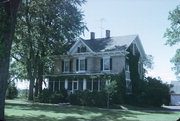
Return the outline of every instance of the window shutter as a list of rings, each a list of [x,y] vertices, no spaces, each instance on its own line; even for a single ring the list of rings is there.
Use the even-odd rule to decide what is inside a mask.
[[[85,59],[85,70],[87,70],[87,59]]]
[[[80,60],[76,59],[76,71],[80,70],[79,69],[78,66],[79,68],[79,61]]]
[[[102,71],[103,69],[103,61],[102,57],[100,62],[101,68]]]
[[[62,67],[61,65],[62,69],[62,72],[64,72],[64,61],[62,59]]]
[[[72,60],[70,60],[70,64],[69,71],[72,72]]]
[[[110,70],[112,70],[112,58],[110,58]]]

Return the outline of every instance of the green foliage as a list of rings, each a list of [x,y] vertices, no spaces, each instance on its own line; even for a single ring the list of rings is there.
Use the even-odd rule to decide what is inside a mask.
[[[107,103],[107,91],[103,90],[98,92],[99,91],[92,91],[92,92],[88,90],[83,91],[79,90],[75,92],[76,93],[71,94],[69,98],[69,102],[74,105],[90,106],[105,107]]]
[[[45,90],[42,90],[42,94],[41,92],[38,97],[38,101],[42,103],[53,103],[54,104],[67,102],[67,98],[68,94],[67,96],[67,90],[57,91],[58,92],[53,92],[47,89],[43,89]]]
[[[146,77],[146,81],[141,81],[143,82],[139,85],[141,88],[141,92],[140,90],[139,94],[133,95],[126,95],[126,102],[129,104],[143,106],[155,106],[159,107],[163,104],[169,105],[170,99],[170,89],[169,85],[162,83],[162,81],[155,78],[148,77],[147,79]]]
[[[9,99],[13,99],[17,97],[18,95],[18,91],[15,85],[11,84],[9,84],[7,89],[6,98]]]
[[[63,98],[63,96],[60,92],[56,92],[52,94],[50,98],[50,102],[54,104],[58,104],[58,103],[62,102]]]
[[[137,50],[136,53],[135,55],[134,55],[131,49],[131,48],[128,49],[129,55],[128,53],[129,62],[130,76],[132,83],[132,91],[133,95],[139,94],[141,92],[141,88],[140,84],[143,82],[140,80],[140,76],[138,72],[138,64],[140,56],[140,54]]]
[[[110,96],[110,103],[117,104],[123,104],[124,102],[124,100],[126,92],[126,86],[125,75],[124,71],[119,75],[115,75],[111,76],[111,79],[113,83],[112,86],[110,83],[110,88],[111,86],[114,87],[113,91]]]
[[[53,70],[52,65],[53,67],[51,55],[65,53],[67,48],[66,44],[83,33],[86,28],[85,24],[83,21],[83,13],[79,8],[86,0],[27,0],[23,1],[19,11],[16,30],[15,35],[15,39],[12,46],[12,51],[11,55],[14,59],[12,70],[13,75],[14,75],[18,78],[25,78],[30,80],[30,85],[36,80],[41,83],[38,83],[39,90],[41,90],[42,75],[49,73]],[[31,85],[30,88],[29,99],[34,98],[32,93],[33,88]],[[17,70],[20,68],[21,71]]]
[[[176,53],[172,59],[171,60],[172,63],[174,63],[174,67],[172,69],[176,72],[174,73],[178,76],[180,76],[179,73],[180,75],[180,49],[178,49],[177,48]]]
[[[168,45],[172,46],[178,44],[180,41],[180,5],[178,5],[173,11],[169,12],[169,15],[168,20],[170,20],[171,24],[169,25],[172,25],[168,28],[167,29],[164,35],[164,37],[166,37],[167,38],[166,45]],[[177,75],[177,77],[180,73],[180,60],[179,62],[180,56],[180,49],[177,49],[175,56],[171,59],[171,61],[174,65],[173,70],[175,70],[175,72]]]
[[[178,5],[173,11],[169,12],[169,15],[168,20],[172,21],[171,22],[170,26],[171,25],[168,29],[167,29],[165,34],[164,35],[167,39],[166,44],[172,46],[180,42],[180,18],[179,20],[180,16],[180,5]]]
[[[155,78],[152,78],[148,77],[147,80],[147,85],[145,89],[147,90],[145,90],[146,96],[146,101],[148,105],[157,106],[161,106],[162,104],[169,105],[170,99],[170,90],[169,85],[165,84],[162,83],[162,81]]]

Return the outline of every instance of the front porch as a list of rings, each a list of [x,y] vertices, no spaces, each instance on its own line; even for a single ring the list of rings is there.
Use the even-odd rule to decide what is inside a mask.
[[[68,91],[68,94],[74,93],[77,90],[86,90],[95,91],[99,91],[103,89],[107,86],[109,85],[109,81],[110,81],[109,79],[105,79],[101,76],[100,75],[96,76],[88,75],[71,75],[67,76],[50,76],[46,77],[46,80],[48,80],[48,89],[54,92],[57,91],[64,90],[64,89]]]

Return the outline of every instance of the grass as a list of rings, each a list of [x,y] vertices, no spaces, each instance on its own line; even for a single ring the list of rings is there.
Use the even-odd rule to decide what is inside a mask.
[[[144,111],[126,110],[109,110],[92,107],[73,106],[69,105],[64,106],[50,105],[35,104],[23,101],[17,100],[7,100],[6,103],[6,107],[5,111],[6,115],[6,120],[9,121],[61,121],[59,120],[68,121],[118,121],[138,121],[136,120],[143,121],[173,121],[177,120],[180,116],[180,112],[160,112],[156,113]]]

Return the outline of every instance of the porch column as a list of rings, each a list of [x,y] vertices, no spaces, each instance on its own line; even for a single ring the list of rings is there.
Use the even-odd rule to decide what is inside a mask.
[[[72,80],[72,93],[74,93],[73,86],[74,88],[74,84],[73,81],[75,80]]]
[[[108,87],[109,86],[110,80],[106,80],[106,87]]]
[[[79,80],[77,80],[77,90],[79,90]]]
[[[53,93],[55,90],[55,81],[53,79]]]
[[[64,88],[67,89],[68,89],[68,80],[66,78]]]
[[[87,84],[86,79],[83,79],[83,90],[86,90],[87,86]]]
[[[98,79],[98,91],[100,91],[100,79]]]
[[[91,89],[93,92],[93,82],[94,80],[92,78],[91,83]]]
[[[61,80],[59,80],[59,92],[60,90],[60,84]]]
[[[49,78],[44,78],[45,84],[45,88],[49,89]]]

